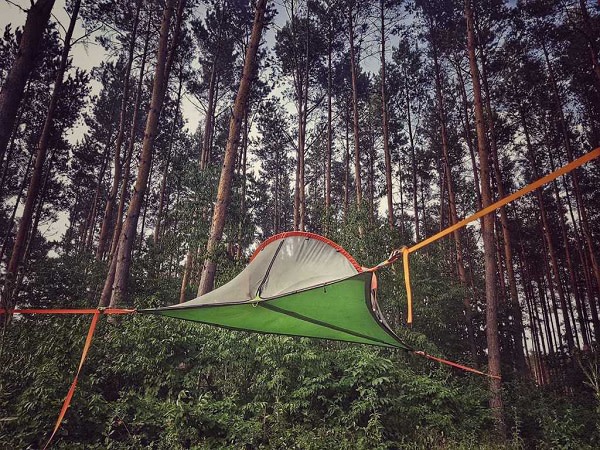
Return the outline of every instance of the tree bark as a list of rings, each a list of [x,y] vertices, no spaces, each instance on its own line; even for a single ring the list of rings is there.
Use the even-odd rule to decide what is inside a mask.
[[[600,266],[597,259],[594,245],[594,241],[590,229],[586,205],[584,203],[579,184],[579,178],[577,170],[570,172],[571,180],[572,178],[579,221],[586,244],[588,254],[598,289],[600,289]],[[556,110],[561,133],[567,154],[568,162],[573,161],[574,157],[572,149],[567,120],[564,113],[562,100],[560,94],[552,65],[550,61],[549,54],[544,41],[542,40],[541,44],[548,70],[550,84],[556,104]]]
[[[386,191],[388,214],[388,224],[390,229],[393,230],[395,225],[393,206],[391,155],[389,145],[388,112],[386,86],[386,81],[385,28],[384,0],[380,0],[381,43],[381,91],[383,144],[385,164]]]
[[[135,241],[135,236],[139,217],[147,187],[152,158],[153,145],[157,132],[158,123],[163,104],[168,82],[168,75],[165,71],[167,60],[169,29],[175,5],[175,0],[168,0],[163,11],[154,77],[151,103],[148,114],[137,177],[127,214],[119,240],[117,251],[113,256],[100,301],[100,306],[107,306],[116,307],[126,296],[132,252]],[[178,16],[183,13],[184,0],[180,0]],[[176,28],[175,34],[179,33]]]
[[[569,319],[569,312],[565,294],[562,286],[556,252],[550,231],[550,226],[547,215],[545,203],[543,197],[541,187],[535,191],[542,222],[542,230],[546,245],[550,258],[550,266],[554,280],[554,285],[556,286],[561,307],[565,329],[565,333],[566,343],[570,352],[573,349],[574,343],[573,331]],[[534,178],[538,179],[540,176],[532,144],[530,140],[528,128],[523,112],[520,111],[521,120],[523,127],[529,157],[532,167]],[[548,283],[552,288],[552,277],[548,276]]]
[[[111,258],[115,256],[123,223],[123,216],[129,188],[129,181],[131,169],[131,163],[136,140],[137,128],[140,110],[141,100],[143,93],[143,83],[146,65],[148,48],[150,39],[150,27],[153,21],[148,17],[145,41],[141,59],[138,79],[134,103],[134,108],[131,122],[129,138],[124,164],[123,180],[119,197],[119,203],[115,220],[115,225],[112,236],[110,254]]]
[[[113,131],[111,126],[108,134],[108,138],[105,144],[105,150],[102,159],[102,163],[99,174],[98,174],[96,187],[91,207],[84,226],[83,235],[81,242],[81,246],[82,250],[87,250],[91,248],[93,240],[99,199],[103,180],[110,156],[110,142],[112,138]]]
[[[32,4],[28,11],[26,20],[16,57],[5,79],[0,92],[0,136],[0,161],[2,161],[11,135],[16,117],[22,100],[25,87],[35,64],[38,52],[41,47],[42,38],[47,26],[55,0],[39,0]]]
[[[486,332],[488,352],[488,364],[489,372],[493,375],[500,376],[501,372],[499,339],[497,313],[496,270],[496,264],[494,252],[494,214],[489,214],[483,217],[484,226],[482,231],[484,248],[486,300]],[[475,51],[474,21],[471,0],[465,0],[465,15],[467,27],[467,45],[474,96],[475,117],[480,165],[480,176],[482,200],[482,207],[486,207],[492,203],[491,182],[488,152],[479,73]],[[501,394],[501,383],[499,379],[490,378],[490,406],[498,433],[502,436],[506,435],[503,413],[503,404]]]
[[[125,134],[125,129],[127,118],[127,107],[129,103],[129,98],[130,76],[134,55],[141,4],[141,0],[137,0],[134,20],[130,37],[127,62],[124,74],[123,87],[120,110],[119,125],[116,139],[114,155],[114,174],[111,188],[106,203],[105,210],[100,233],[96,255],[97,259],[103,259],[106,253],[109,235],[114,224],[114,208],[122,177],[122,166],[121,149]]]
[[[418,183],[417,170],[415,146],[413,129],[412,128],[411,107],[409,91],[409,86],[408,75],[405,78],[405,87],[407,110],[407,122],[409,138],[411,158],[412,194],[414,220],[415,234],[415,242],[418,242],[420,237],[418,206]]]
[[[352,96],[353,122],[354,152],[354,166],[356,189],[356,204],[360,207],[362,200],[361,164],[360,157],[360,134],[358,108],[358,86],[356,61],[354,37],[353,3],[351,3],[349,7],[348,17],[349,25],[350,64],[351,68]]]
[[[179,80],[179,85],[176,100],[176,107],[172,125],[170,132],[166,159],[163,171],[159,195],[159,203],[157,212],[153,238],[153,243],[155,246],[159,243],[161,232],[161,225],[163,212],[165,201],[165,196],[167,185],[169,167],[172,154],[172,150],[175,132],[177,127],[183,82],[182,71],[183,65],[180,69]]]
[[[441,71],[438,59],[437,50],[433,38],[431,44],[433,56],[437,107],[440,126],[442,152],[446,182],[446,186],[448,193],[448,203],[450,220],[451,226],[459,222],[456,205],[456,198],[452,178],[449,150],[445,101],[442,90],[442,86]],[[477,353],[475,341],[475,336],[472,318],[473,318],[473,313],[470,296],[466,295],[463,299],[464,311],[471,357],[475,363],[477,360]],[[461,238],[459,230],[454,230],[453,235],[456,252],[456,264],[460,282],[463,287],[465,292],[467,292],[468,281],[463,258],[463,254]],[[443,203],[443,197],[439,202]]]
[[[232,178],[239,142],[241,125],[244,115],[251,85],[255,70],[257,53],[260,42],[265,21],[265,13],[267,0],[257,0],[252,32],[244,61],[243,72],[233,109],[233,113],[230,122],[229,131],[217,195],[217,199],[212,219],[210,236],[207,245],[207,250],[200,283],[197,295],[205,294],[213,288],[216,269],[215,253],[218,245],[222,238],[226,215],[226,210],[230,200]]]
[[[21,217],[10,260],[7,267],[6,277],[4,290],[0,304],[7,308],[11,307],[14,299],[18,293],[14,285],[24,254],[27,237],[30,231],[35,207],[43,175],[43,169],[53,127],[54,116],[60,96],[71,46],[71,41],[81,1],[76,0],[65,37],[59,65],[55,79],[54,87],[37,147],[37,151],[32,175],[29,185],[23,212]]]
[[[511,332],[513,336],[515,345],[516,367],[519,373],[524,374],[526,369],[525,357],[522,344],[521,338],[523,331],[520,327],[522,313],[520,306],[514,269],[512,243],[508,217],[506,207],[499,208],[501,225],[503,240],[503,246],[507,278],[510,297],[510,309],[512,316],[510,323]],[[499,199],[504,198],[506,194],[504,189],[498,154],[496,135],[494,125],[493,113],[491,105],[491,92],[488,83],[485,54],[484,48],[480,48],[480,53],[482,61],[482,69],[481,76],[483,88],[485,95],[485,109],[487,114],[493,172],[496,180],[497,189]]]

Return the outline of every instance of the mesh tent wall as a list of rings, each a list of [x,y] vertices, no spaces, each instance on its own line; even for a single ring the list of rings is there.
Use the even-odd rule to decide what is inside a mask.
[[[245,269],[228,283],[208,293],[187,302],[166,307],[139,311],[209,324],[231,329],[275,334],[290,335],[352,342],[412,350],[407,344],[403,343],[387,324],[377,303],[374,273],[366,271],[341,247],[322,236],[305,232],[289,232],[273,236],[258,247]]]

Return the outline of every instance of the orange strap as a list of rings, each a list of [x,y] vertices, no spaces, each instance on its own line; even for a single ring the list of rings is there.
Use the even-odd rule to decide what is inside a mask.
[[[409,260],[408,255],[438,240],[478,219],[535,190],[555,179],[570,172],[588,162],[600,156],[600,146],[594,150],[586,154],[517,191],[499,200],[483,209],[430,237],[420,242],[409,248],[402,248],[405,284],[407,293],[407,324],[412,324],[412,295],[410,283],[409,266]]]
[[[78,379],[80,373],[89,350],[98,320],[103,311],[96,309],[94,313],[85,342],[80,361],[75,377],[71,385],[64,401],[53,431],[49,439],[45,445],[44,450],[49,446],[58,430],[70,404],[72,398],[74,394]]]
[[[9,310],[11,314],[57,314],[61,315],[66,314],[95,314],[100,311],[103,314],[110,315],[131,314],[137,311],[133,309],[105,308],[106,309],[99,308],[94,309],[19,309]],[[6,314],[6,309],[0,309],[0,314]]]
[[[85,342],[80,361],[74,380],[73,380],[63,404],[52,433],[43,449],[48,448],[60,427],[74,394],[80,373],[90,348],[97,323],[101,314],[118,315],[135,313],[136,309],[102,308],[95,309],[19,309],[9,310],[10,314],[56,314],[63,315],[86,314],[93,314],[93,316]],[[6,314],[6,309],[0,309],[0,314]]]
[[[460,369],[462,370],[491,378],[500,380],[502,378],[498,375],[494,375],[489,373],[482,372],[476,369],[456,363],[451,361],[436,357],[427,353],[423,351],[414,351],[413,353],[415,354],[437,362],[443,364]]]

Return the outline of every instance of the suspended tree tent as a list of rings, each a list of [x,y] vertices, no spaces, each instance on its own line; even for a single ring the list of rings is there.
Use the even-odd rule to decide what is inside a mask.
[[[246,268],[234,279],[217,289],[184,303],[162,308],[142,310],[138,311],[194,321],[231,329],[276,334],[328,339],[412,350],[388,326],[378,305],[375,273],[364,269],[342,248],[327,238],[307,232],[288,232],[273,236],[258,247]]]

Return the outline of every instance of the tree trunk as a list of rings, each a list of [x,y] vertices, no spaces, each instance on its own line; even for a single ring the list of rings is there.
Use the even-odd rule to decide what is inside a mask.
[[[198,296],[212,291],[216,269],[215,253],[219,242],[221,241],[226,217],[226,211],[230,198],[232,179],[237,150],[239,144],[241,124],[247,104],[250,88],[256,65],[256,57],[265,21],[265,13],[267,0],[257,0],[256,9],[252,31],[244,62],[243,72],[233,109],[222,169],[218,188],[216,205],[213,214],[210,236],[207,245],[207,250],[198,292]]]
[[[386,89],[386,75],[385,34],[384,0],[380,0],[381,41],[381,87],[382,117],[383,144],[385,163],[386,190],[388,214],[388,224],[390,229],[394,229],[395,222],[394,218],[393,203],[392,180],[391,155],[389,146],[388,113]]]
[[[99,239],[96,255],[97,259],[103,259],[106,253],[108,240],[111,230],[114,225],[114,208],[119,187],[122,177],[122,166],[121,149],[125,134],[125,129],[127,118],[127,107],[129,103],[129,98],[130,76],[134,55],[141,4],[141,0],[137,0],[134,20],[130,37],[128,52],[128,58],[124,74],[124,79],[120,110],[119,125],[115,146],[114,161],[114,173],[112,185],[109,195],[107,199]]]
[[[333,134],[332,119],[332,42],[333,38],[331,34],[331,28],[328,31],[327,82],[327,142],[325,162],[325,204],[326,224],[329,225],[329,219],[331,203],[331,175],[332,151]],[[328,230],[326,228],[326,235]]]
[[[1,154],[0,157],[0,167],[3,167],[2,174],[0,178],[0,198],[4,197],[3,196],[3,191],[10,166],[11,159],[14,153],[15,147],[15,141],[17,136],[17,132],[21,121],[24,110],[24,106],[20,106],[18,110],[10,137],[8,145],[8,150],[6,153],[6,159],[4,162]],[[27,93],[29,82],[25,88],[25,96],[24,100],[23,105],[27,103]]]
[[[210,147],[214,124],[214,101],[216,85],[216,58],[215,56],[211,69],[211,73],[209,81],[208,91],[207,108],[204,126],[204,130],[200,163],[200,170],[204,170],[208,167],[210,156]]]
[[[84,228],[83,238],[81,242],[82,246],[81,245],[82,250],[87,250],[91,248],[93,240],[96,220],[98,206],[103,180],[110,156],[110,143],[112,139],[112,135],[113,131],[111,127],[108,134],[108,138],[105,147],[105,151],[102,159],[102,163],[100,171],[98,175],[95,193],[92,203]]]
[[[535,191],[542,221],[542,230],[546,245],[550,258],[550,265],[554,279],[554,283],[556,286],[563,315],[563,319],[565,326],[565,336],[569,352],[573,349],[574,345],[573,331],[569,320],[569,313],[565,294],[562,286],[556,252],[550,231],[551,232],[541,188]],[[534,179],[540,178],[538,167],[534,152],[525,118],[522,109],[520,114],[529,157],[533,171]],[[548,283],[552,287],[552,277],[548,276]]]
[[[512,319],[510,323],[511,332],[513,336],[515,344],[516,366],[518,372],[524,374],[526,370],[526,366],[521,337],[524,333],[520,326],[522,314],[518,297],[517,286],[514,270],[512,243],[508,217],[505,206],[499,208],[501,225],[503,240],[503,246],[507,278],[510,297],[510,304],[509,308],[512,313]],[[493,112],[491,106],[491,92],[489,88],[486,67],[485,50],[481,48],[480,53],[482,60],[482,70],[481,74],[483,89],[485,93],[485,107],[487,115],[490,139],[490,150],[493,166],[493,171],[496,182],[498,192],[498,196],[501,200],[506,195],[503,184],[502,175],[500,169],[496,137],[494,125]]]
[[[236,260],[241,260],[242,256],[242,240],[246,214],[247,169],[247,161],[248,139],[249,130],[248,117],[248,110],[246,109],[244,117],[244,131],[242,139],[241,172],[240,214],[241,216],[238,227],[237,245],[236,254]],[[275,208],[277,212],[277,204]],[[277,221],[277,214],[276,219]]]
[[[182,89],[183,79],[182,75],[183,65],[180,68],[179,81],[179,85],[176,100],[176,107],[172,125],[170,132],[167,154],[163,171],[159,195],[159,201],[153,238],[153,244],[156,246],[159,242],[161,230],[161,223],[165,201],[165,197],[168,175],[169,166],[172,155],[172,150],[175,132],[177,127]]]
[[[473,171],[474,187],[476,194],[476,209],[481,210],[481,199],[480,184],[473,143],[473,138],[471,132],[471,126],[469,118],[469,104],[466,91],[464,78],[462,74],[462,69],[457,57],[457,60],[454,64],[455,69],[459,83],[458,85],[462,101],[462,105],[464,136],[469,152],[472,167]]]
[[[411,157],[412,187],[412,195],[414,219],[415,235],[415,242],[419,242],[420,236],[418,206],[418,186],[417,169],[415,149],[414,136],[412,126],[410,97],[409,92],[408,75],[405,78],[405,87],[407,110],[407,124],[408,128]]]
[[[589,225],[587,210],[583,200],[579,184],[579,179],[577,169],[569,173],[574,184],[573,185],[579,221],[586,244],[588,254],[598,289],[600,289],[600,267],[597,260],[594,246],[594,242]],[[550,61],[548,52],[544,40],[541,43],[548,70],[549,79],[554,98],[555,98],[556,106],[560,128],[569,163],[574,159],[567,121],[565,117],[560,94],[552,65]]]
[[[451,226],[459,222],[456,206],[456,201],[452,177],[449,150],[445,101],[443,95],[442,88],[441,72],[434,40],[432,38],[431,42],[434,66],[434,74],[438,115],[438,119],[440,123],[441,142],[445,176],[446,180],[446,186],[448,193],[448,201],[450,221]],[[472,321],[473,313],[470,296],[466,295],[463,299],[465,318],[472,361],[477,362],[477,354],[475,340],[475,335]],[[460,282],[463,287],[465,292],[467,292],[468,281],[463,258],[462,244],[459,230],[455,230],[453,234],[456,252],[456,263]],[[443,203],[443,197],[439,202]]]
[[[137,177],[127,214],[119,240],[116,253],[112,256],[111,267],[107,276],[100,301],[100,306],[107,306],[116,307],[126,296],[131,258],[139,216],[142,207],[152,161],[152,152],[160,114],[163,104],[168,82],[168,76],[166,72],[169,30],[175,4],[175,0],[168,0],[163,11],[154,77],[151,103],[148,113]],[[180,0],[179,4],[177,21],[179,25],[185,3],[185,0]],[[179,30],[176,26],[173,39],[177,40]]]
[[[13,228],[16,215],[18,209],[24,192],[27,180],[30,172],[33,159],[34,153],[31,153],[28,161],[24,176],[21,183],[17,197],[11,213],[11,215],[8,221],[9,226],[4,235],[2,247],[0,250],[0,264],[4,258],[5,253],[10,237]]]
[[[38,52],[41,47],[42,38],[47,26],[55,0],[39,0],[35,3],[32,3],[28,11],[25,25],[22,33],[16,58],[5,78],[0,93],[0,137],[0,161],[2,161],[11,135],[16,117],[22,100],[25,87],[35,64]]]
[[[148,48],[150,39],[150,27],[153,21],[149,18],[148,20],[138,79],[134,103],[134,108],[131,122],[129,139],[124,164],[123,180],[119,197],[119,203],[115,220],[115,225],[112,237],[110,253],[111,258],[115,255],[121,233],[123,222],[123,216],[129,188],[129,181],[131,170],[131,164],[136,138],[141,101],[143,94],[143,83],[146,65]]]
[[[348,215],[349,203],[350,175],[350,152],[349,129],[349,106],[346,102],[345,115],[345,156],[344,187],[343,210],[344,223],[346,220]]]
[[[356,204],[360,207],[362,200],[361,164],[360,157],[360,136],[358,108],[358,95],[356,57],[355,52],[354,33],[353,4],[349,8],[348,18],[349,22],[350,60],[351,69],[352,91],[353,125],[354,147],[354,166],[356,189]]]
[[[494,250],[494,214],[489,214],[483,217],[484,227],[482,231],[484,248],[486,301],[486,332],[488,352],[488,364],[489,372],[493,375],[499,376],[501,372],[499,340],[497,313],[496,270]],[[486,207],[492,203],[490,168],[485,126],[478,66],[476,61],[473,15],[471,0],[464,0],[467,28],[467,44],[474,95],[475,117],[480,165],[480,176],[482,200],[482,207]],[[498,433],[502,436],[506,435],[505,425],[503,415],[503,404],[501,394],[501,383],[499,379],[490,378],[490,405]]]
[[[586,0],[579,0],[579,4],[582,16],[582,23],[583,25],[582,30],[588,44],[588,49],[589,51],[591,64],[596,78],[597,85],[600,86],[600,65],[598,59],[598,49],[596,43],[597,36],[594,35],[592,21],[587,9]]]
[[[35,207],[43,175],[43,170],[52,130],[55,111],[60,97],[71,46],[71,41],[80,5],[80,0],[75,0],[69,26],[65,35],[64,44],[55,80],[54,87],[37,147],[37,151],[32,175],[28,189],[23,213],[21,217],[10,260],[7,267],[4,292],[0,304],[9,309],[18,292],[13,292],[15,282],[24,254],[27,236],[30,231]],[[37,5],[42,5],[40,0]]]

